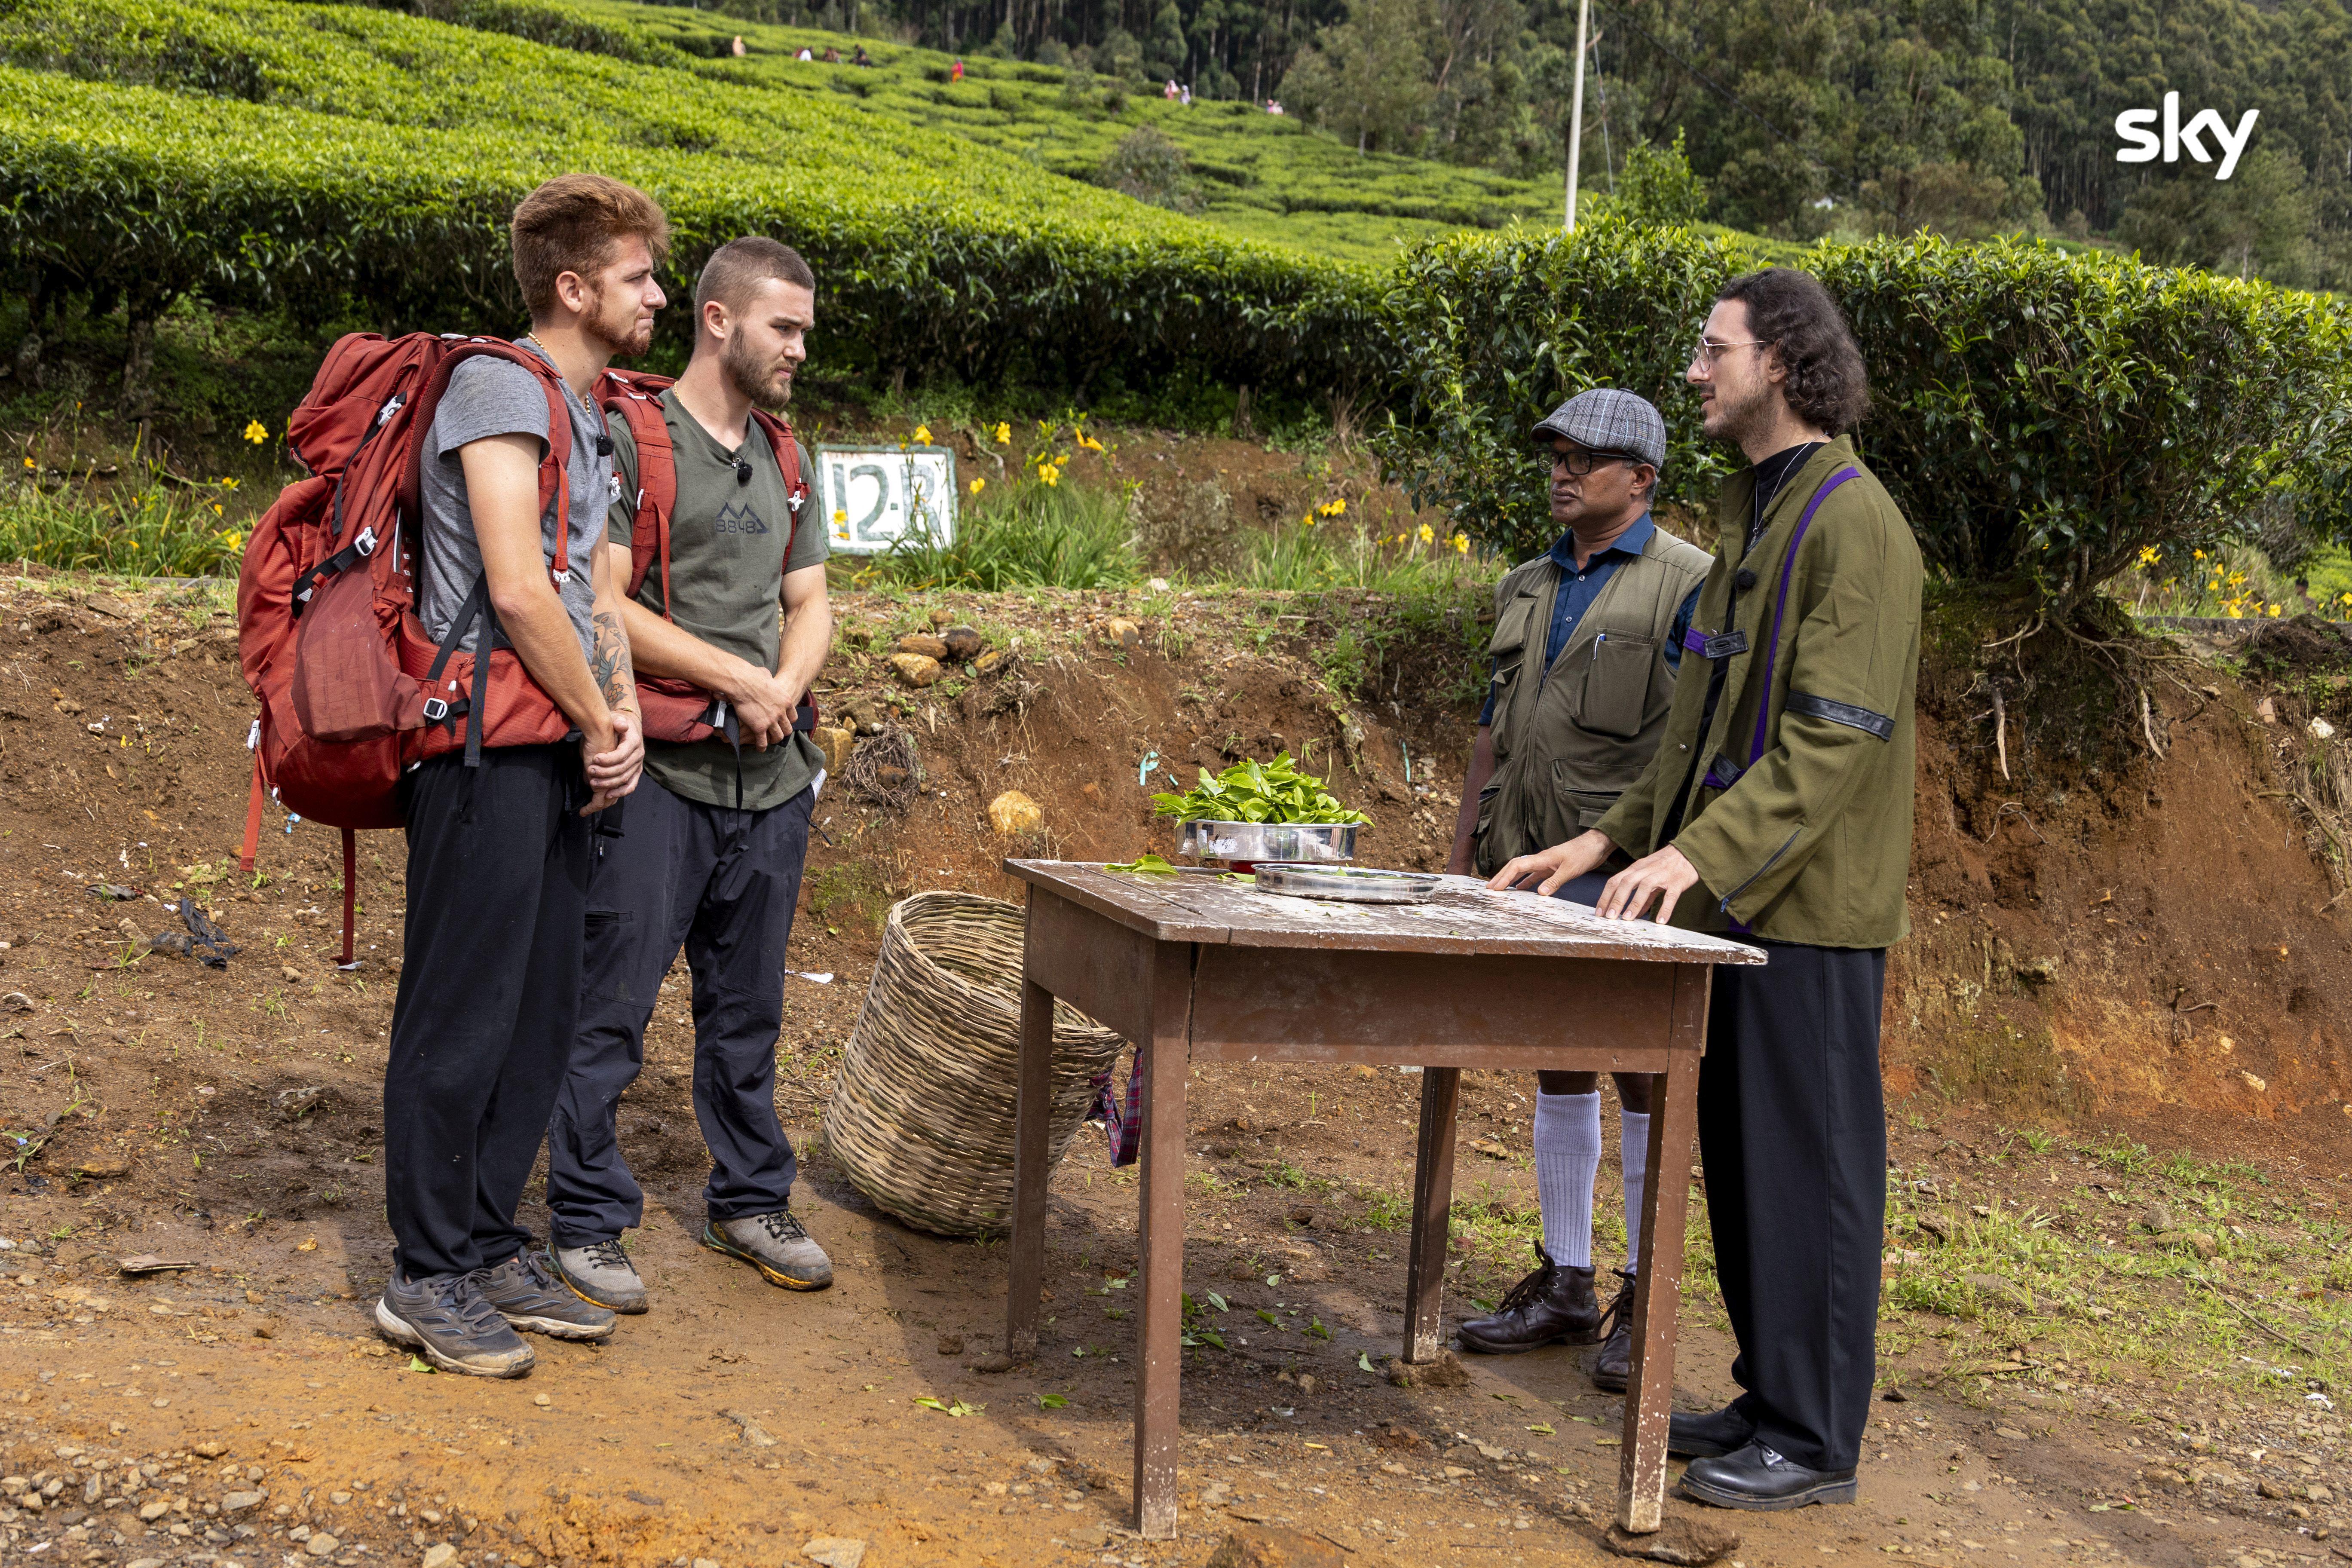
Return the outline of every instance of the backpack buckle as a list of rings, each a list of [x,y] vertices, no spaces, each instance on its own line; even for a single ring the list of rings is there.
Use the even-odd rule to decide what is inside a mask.
[[[568,584],[572,575],[571,570],[567,567],[561,569],[551,568],[551,575],[555,584],[560,588]]]
[[[378,544],[377,537],[372,527],[363,528],[354,540],[353,545],[362,558],[372,556]]]
[[[423,705],[422,715],[428,723],[438,723],[446,720],[449,711],[449,703],[437,696],[426,700]]]
[[[403,405],[405,399],[405,393],[394,395],[380,410],[374,423],[378,427],[389,421]]]

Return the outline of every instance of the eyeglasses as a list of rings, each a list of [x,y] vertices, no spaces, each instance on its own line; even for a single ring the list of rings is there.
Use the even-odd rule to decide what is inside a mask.
[[[1750,340],[1734,342],[1714,342],[1702,337],[1693,350],[1690,361],[1703,369],[1711,369],[1717,358],[1727,350],[1748,346],[1764,346],[1768,340]]]
[[[1571,478],[1586,478],[1597,468],[1605,464],[1621,462],[1632,465],[1642,460],[1622,454],[1599,453],[1579,450],[1562,452],[1556,450],[1542,456],[1540,460],[1549,468],[1565,470]]]

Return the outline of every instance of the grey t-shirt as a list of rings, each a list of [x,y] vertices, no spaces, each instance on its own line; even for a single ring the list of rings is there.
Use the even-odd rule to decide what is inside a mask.
[[[420,491],[424,565],[418,613],[425,632],[437,643],[444,638],[483,569],[458,448],[485,437],[520,433],[547,441],[550,410],[542,385],[526,369],[503,360],[485,356],[467,359],[454,370],[428,434],[427,461],[421,465]],[[604,513],[614,495],[612,458],[596,450],[604,428],[602,416],[566,386],[562,390],[571,416],[571,444],[567,467],[570,574],[558,591],[586,655],[592,651],[593,562],[604,538]],[[551,502],[542,516],[543,550],[551,559],[556,544],[556,508]],[[460,651],[473,652],[479,627],[471,627],[458,645]]]
[[[773,672],[781,654],[781,576],[824,562],[830,550],[813,492],[799,510],[802,525],[796,529],[782,470],[767,437],[754,425],[738,452],[724,447],[670,394],[661,399],[676,464],[677,497],[671,527],[670,614],[677,626],[703,641]],[[704,804],[732,807],[737,802],[738,758],[723,737],[699,742],[648,742],[646,772],[672,794]],[[741,807],[761,811],[786,803],[805,788],[824,763],[823,752],[809,737],[796,734],[761,752],[746,746],[740,756]],[[636,451],[626,424],[615,422],[613,432],[622,488],[609,515],[612,542],[626,546],[631,539],[638,484]],[[666,605],[657,559],[636,595],[637,602],[659,615]],[[797,455],[804,482],[815,476],[803,447]],[[751,463],[749,478],[739,478],[738,453]]]

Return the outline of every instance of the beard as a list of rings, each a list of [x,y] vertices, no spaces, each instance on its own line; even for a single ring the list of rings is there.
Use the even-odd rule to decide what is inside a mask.
[[[792,399],[793,376],[779,368],[779,362],[763,359],[751,350],[743,333],[731,331],[722,350],[721,366],[732,385],[757,407],[768,413],[781,414]]]
[[[1744,437],[1767,420],[1771,391],[1769,384],[1759,384],[1742,399],[1735,401],[1726,396],[1719,387],[1712,403],[1712,417],[1703,421],[1707,435],[1730,445],[1742,445]]]
[[[649,350],[653,335],[652,319],[640,316],[635,300],[625,305],[616,298],[608,298],[603,290],[597,290],[595,311],[582,324],[584,334],[606,348],[614,358],[633,358],[642,356]]]

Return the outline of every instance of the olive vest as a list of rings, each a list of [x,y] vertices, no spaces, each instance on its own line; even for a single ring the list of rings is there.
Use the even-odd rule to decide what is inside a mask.
[[[1656,528],[1639,556],[1616,567],[1548,669],[1540,668],[1562,574],[1549,554],[1514,568],[1496,586],[1496,626],[1488,651],[1494,662],[1491,736],[1496,766],[1481,795],[1475,830],[1476,866],[1489,876],[1510,858],[1566,841],[1593,826],[1645,769],[1664,731],[1677,673],[1665,658],[1678,609],[1712,564],[1708,553]]]

